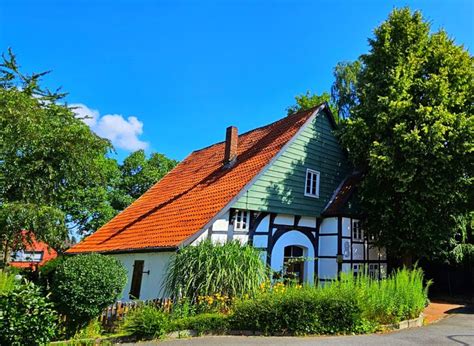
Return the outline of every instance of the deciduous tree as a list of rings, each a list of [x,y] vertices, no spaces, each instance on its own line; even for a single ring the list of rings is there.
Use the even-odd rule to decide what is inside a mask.
[[[473,58],[466,49],[455,44],[445,31],[431,32],[429,23],[424,20],[420,12],[412,12],[406,8],[394,10],[386,21],[375,29],[374,37],[369,39],[370,51],[360,57],[361,66],[356,78],[354,92],[349,99],[351,117],[346,122],[341,138],[355,166],[364,171],[365,175],[360,190],[361,204],[366,215],[366,229],[372,234],[395,255],[403,256],[409,262],[412,257],[434,258],[444,251],[455,237],[459,229],[459,222],[472,208],[473,202],[472,175],[474,168],[474,137],[473,96],[474,87]]]

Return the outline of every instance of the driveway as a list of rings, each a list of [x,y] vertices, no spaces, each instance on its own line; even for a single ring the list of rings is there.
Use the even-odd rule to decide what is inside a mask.
[[[174,339],[162,341],[142,342],[137,345],[182,346],[194,346],[198,345],[211,346],[239,346],[246,345],[281,346],[340,345],[428,345],[459,345],[463,346],[474,345],[474,307],[457,309],[450,313],[448,317],[436,323],[424,327],[402,330],[384,334],[379,334],[355,336],[313,337],[255,337],[233,336],[212,336],[184,339]]]

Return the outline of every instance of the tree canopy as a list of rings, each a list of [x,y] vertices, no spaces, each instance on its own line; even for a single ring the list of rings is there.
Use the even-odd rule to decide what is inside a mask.
[[[175,167],[178,162],[175,160],[167,158],[164,154],[156,153],[152,153],[148,159],[143,150],[139,150],[132,153],[124,159],[123,163],[118,165],[119,171],[119,175],[112,184],[112,189],[110,193],[110,202],[113,208],[118,212],[125,208],[149,189],[154,184],[158,181],[168,172]]]
[[[111,142],[96,135],[82,119],[64,101],[65,93],[49,90],[41,86],[41,79],[46,73],[25,75],[20,71],[14,54],[10,51],[3,58],[0,70],[0,248],[4,250],[4,261],[8,260],[9,250],[23,247],[25,240],[30,242],[29,233],[24,237],[22,230],[29,230],[39,241],[44,241],[57,248],[67,239],[69,229],[85,234],[92,233],[131,203],[176,165],[176,161],[168,159],[162,154],[154,153],[147,159],[143,151],[134,152],[120,164],[108,155],[114,150]]]
[[[375,29],[374,37],[369,39],[370,52],[361,56],[357,64],[340,65],[336,72],[341,78],[332,89],[339,97],[338,107],[351,115],[344,125],[341,135],[342,142],[356,168],[365,173],[360,192],[361,205],[366,216],[366,229],[395,255],[435,258],[463,237],[458,233],[473,206],[473,195],[472,182],[474,141],[473,94],[474,88],[473,57],[461,46],[457,46],[445,31],[430,33],[430,24],[424,20],[420,12],[413,12],[406,8],[394,10],[386,21]]]
[[[11,51],[3,57],[3,62],[0,66],[0,136],[1,140],[0,155],[0,243],[7,248],[23,246],[21,230],[33,231],[37,239],[46,241],[52,245],[57,245],[67,238],[67,225],[84,226],[90,219],[95,210],[98,196],[105,194],[109,173],[113,163],[105,154],[112,148],[110,142],[94,134],[84,122],[77,118],[72,110],[60,100],[66,95],[57,91],[52,92],[40,86],[41,77],[46,73],[25,75],[20,72],[14,55]]]
[[[332,101],[330,93],[324,92],[320,95],[311,93],[312,92],[308,91],[306,93],[295,96],[295,104],[287,108],[287,116],[298,112],[304,110],[317,106],[323,103],[328,103],[330,108],[336,119],[337,122],[338,118],[338,111],[335,105]]]

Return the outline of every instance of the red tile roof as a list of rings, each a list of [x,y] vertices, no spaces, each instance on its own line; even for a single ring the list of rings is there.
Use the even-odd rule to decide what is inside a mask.
[[[230,168],[224,168],[223,163],[225,142],[221,142],[192,153],[163,178],[127,208],[93,234],[69,249],[67,253],[96,252],[117,252],[176,247],[201,230],[258,174],[296,133],[316,110],[312,108],[289,116],[266,126],[252,130],[239,136],[237,162]]]
[[[24,247],[24,251],[28,252],[32,251],[39,252],[43,252],[42,258],[40,262],[28,261],[11,261],[10,264],[11,266],[21,268],[30,268],[35,269],[35,268],[43,265],[47,262],[57,257],[57,252],[46,243],[41,241],[36,240],[35,236],[30,232],[28,235],[26,231],[22,231],[23,237]],[[29,238],[29,241],[26,239]]]

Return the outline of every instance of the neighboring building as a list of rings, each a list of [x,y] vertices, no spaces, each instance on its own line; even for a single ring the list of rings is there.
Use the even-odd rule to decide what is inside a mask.
[[[11,253],[10,265],[14,267],[23,268],[30,268],[34,270],[43,265],[48,261],[53,259],[57,257],[57,252],[46,243],[41,241],[37,241],[34,235],[29,235],[31,242],[24,241],[24,249],[17,251]],[[24,237],[26,238],[26,232],[23,232]]]
[[[386,270],[386,259],[384,251],[372,247],[359,224],[357,208],[352,197],[360,175],[353,172],[333,132],[336,125],[327,104],[318,107],[291,115],[269,125],[238,135],[235,127],[228,127],[225,141],[194,152],[125,210],[96,232],[67,251],[71,254],[95,252],[113,255],[124,264],[129,272],[129,280],[123,295],[124,300],[134,297],[150,299],[160,295],[166,267],[171,256],[179,247],[195,244],[204,239],[220,242],[235,240],[250,244],[262,250],[262,259],[278,272],[290,258],[305,257],[311,259],[298,264],[291,264],[290,269],[304,282],[323,281],[337,277],[339,272],[358,271],[366,264],[372,275],[381,276]]]

